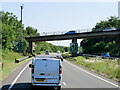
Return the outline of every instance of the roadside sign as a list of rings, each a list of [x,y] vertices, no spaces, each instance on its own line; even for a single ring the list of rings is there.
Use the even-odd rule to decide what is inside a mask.
[[[77,53],[78,51],[78,43],[70,43],[70,53]]]
[[[23,52],[24,48],[24,42],[15,42],[14,45],[14,51],[17,52]]]

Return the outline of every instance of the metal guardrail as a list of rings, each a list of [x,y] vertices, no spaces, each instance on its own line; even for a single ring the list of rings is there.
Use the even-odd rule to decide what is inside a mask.
[[[19,60],[19,62],[25,59],[29,58],[29,56],[27,56],[25,57],[17,60]]]
[[[15,59],[15,63],[19,63],[19,62],[31,57],[32,56],[26,56],[26,57],[19,59]]]
[[[71,30],[67,31],[69,30],[65,31],[59,32],[61,31],[55,32],[44,32],[40,33],[40,36],[44,36],[53,35],[61,35],[66,33],[70,31],[76,31],[76,33],[91,32],[93,30],[90,28],[88,29],[83,29]]]
[[[94,57],[98,57],[108,59],[120,59],[120,58],[116,57],[106,57],[97,55],[87,54],[82,54],[83,56]]]

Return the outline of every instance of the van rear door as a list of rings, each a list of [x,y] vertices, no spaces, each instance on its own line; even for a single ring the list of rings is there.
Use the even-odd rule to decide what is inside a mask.
[[[34,73],[35,81],[38,83],[59,83],[59,69],[60,61],[56,59],[36,59],[34,65]]]
[[[46,78],[47,64],[48,63],[44,60],[38,59],[36,59],[34,65],[34,73],[35,81],[37,82],[46,83],[47,82],[45,78]]]
[[[47,74],[46,72],[47,78],[47,83],[59,83],[59,60],[47,60]]]

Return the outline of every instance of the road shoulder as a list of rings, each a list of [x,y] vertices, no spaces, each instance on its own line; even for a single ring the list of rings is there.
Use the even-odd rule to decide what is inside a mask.
[[[93,76],[98,77],[96,78],[100,79],[98,78],[103,79],[104,82],[104,80],[119,86],[118,82],[112,79],[110,79],[99,74],[94,72],[94,71],[89,70],[86,68],[82,66],[76,64],[70,61],[66,60],[64,60],[64,61],[78,69],[85,72],[86,73],[91,74]]]
[[[8,88],[10,85],[14,80],[17,76],[23,69],[31,60],[31,59],[27,61],[16,68],[15,68],[9,76],[0,83],[0,88],[1,88],[3,87]],[[7,87],[4,86],[8,85],[7,86]]]

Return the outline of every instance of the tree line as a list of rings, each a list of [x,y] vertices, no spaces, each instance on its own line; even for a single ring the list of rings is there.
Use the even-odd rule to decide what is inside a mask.
[[[31,26],[27,26],[26,29],[23,23],[22,25],[20,20],[18,20],[18,17],[12,13],[8,12],[0,11],[0,17],[1,21],[0,23],[2,27],[2,33],[1,31],[2,37],[2,48],[3,50],[7,49],[10,50],[14,50],[14,42],[20,42],[21,38],[21,26],[22,28],[22,40],[24,43],[24,48],[23,53],[24,55],[28,55],[29,54],[28,43],[25,38],[26,37],[31,37],[40,36],[40,33],[37,32],[39,31]],[[60,50],[62,52],[68,51],[69,49],[69,47],[57,46],[50,44],[52,43],[42,42],[37,42],[34,44],[36,44],[35,48],[34,53],[40,53],[42,51],[49,50],[51,52],[57,52],[57,50]]]
[[[37,32],[39,31],[31,26],[27,26],[26,29],[23,23],[22,25],[20,20],[18,20],[18,17],[12,13],[8,12],[0,11],[0,18],[1,20],[0,24],[2,27],[2,32],[0,32],[2,35],[2,49],[5,50],[3,49],[13,50],[14,48],[14,42],[20,42],[21,38],[21,25],[22,27],[22,39],[24,43],[25,43],[24,48],[23,54],[25,55],[29,54],[28,43],[25,39],[25,37],[29,37],[40,36],[40,33]],[[88,54],[98,53],[100,54],[104,52],[110,52],[108,53],[112,56],[117,56],[118,52],[118,39],[116,38],[111,37],[107,38],[103,36],[104,37],[99,38],[87,39],[83,39],[80,45],[82,48],[83,53],[90,53]],[[120,27],[120,22],[116,16],[110,16],[110,17],[103,21],[97,22],[94,28],[93,26],[92,32],[95,32],[102,31],[107,28],[112,27],[119,29]],[[69,51],[69,47],[57,46],[50,44],[52,43],[42,42],[38,42],[34,43],[36,44],[35,48],[34,53],[40,53],[42,51],[49,50],[51,52],[57,52],[57,50],[60,50],[62,52]]]
[[[118,54],[118,38],[110,37],[104,37],[104,36],[100,38],[85,39],[83,39],[80,45],[83,47],[83,51],[84,53],[95,54],[100,54],[104,52],[108,52],[111,56],[117,56]],[[118,17],[114,16],[110,16],[110,17],[103,21],[101,21],[97,23],[96,24],[94,28],[93,26],[92,32],[94,32],[103,31],[103,30],[108,28],[111,27],[117,29],[119,29],[120,27],[120,20],[119,22]]]

